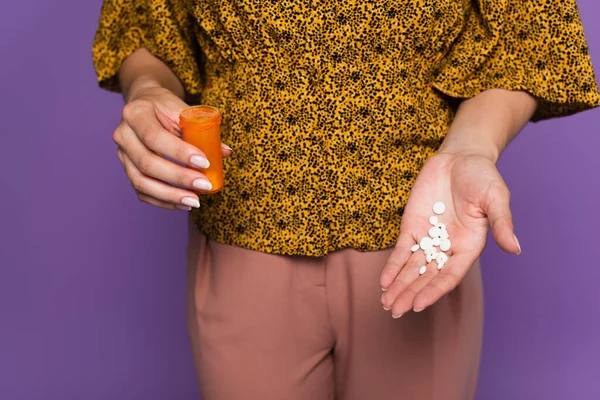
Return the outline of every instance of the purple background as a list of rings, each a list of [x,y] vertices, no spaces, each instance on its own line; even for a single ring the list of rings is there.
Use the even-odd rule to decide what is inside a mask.
[[[121,98],[97,89],[91,62],[91,45],[101,1],[35,1],[28,2],[0,1],[0,112],[3,124],[0,149],[0,400],[195,399],[198,395],[185,325],[185,214],[162,211],[139,203],[125,177],[110,136],[120,119]],[[563,399],[600,399],[600,303],[597,298],[600,275],[597,239],[600,222],[598,215],[600,156],[599,109],[573,117],[529,126],[504,155],[499,166],[513,193],[512,204],[523,253],[520,257],[505,255],[492,243],[483,256],[486,301],[485,337],[478,393],[478,400]],[[596,67],[600,69],[600,5],[594,0],[578,1]]]

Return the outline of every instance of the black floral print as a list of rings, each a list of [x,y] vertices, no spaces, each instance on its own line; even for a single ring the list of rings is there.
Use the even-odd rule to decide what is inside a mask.
[[[414,180],[426,160],[437,151],[454,116],[457,99],[471,97],[491,87],[527,91],[541,100],[533,121],[576,113],[599,105],[600,98],[575,0],[373,0],[351,1],[305,0],[105,0],[92,52],[101,87],[118,92],[117,72],[123,60],[136,49],[144,46],[170,66],[183,83],[190,101],[219,107],[223,113],[222,138],[235,152],[224,161],[226,189],[216,194],[201,196],[201,209],[191,212],[201,232],[220,242],[271,253],[319,256],[346,246],[365,251],[386,248],[395,244],[405,203]]]

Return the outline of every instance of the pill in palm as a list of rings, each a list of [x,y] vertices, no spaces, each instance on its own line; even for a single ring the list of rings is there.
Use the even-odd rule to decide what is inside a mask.
[[[445,204],[443,202],[439,201],[433,205],[433,209],[434,213],[440,215],[444,213],[446,208]]]
[[[440,235],[442,232],[440,228],[433,226],[435,227],[430,228],[428,232],[430,237],[434,238],[440,236]]]
[[[428,248],[425,250],[424,251],[426,255],[429,254],[433,254],[437,252],[436,248],[432,245],[432,247]]]
[[[425,237],[421,239],[420,244],[420,248],[424,250],[426,250],[432,247],[433,246],[432,239],[429,237]]]
[[[447,262],[448,258],[448,257],[445,253],[441,252],[439,252],[435,260],[436,260],[436,263],[440,264],[440,263],[444,264]]]
[[[429,217],[428,221],[433,226],[428,229],[429,237],[423,237],[418,244],[412,246],[411,251],[415,252],[421,249],[424,251],[426,261],[429,263],[436,260],[438,270],[442,270],[449,257],[443,252],[450,250],[451,244],[447,230],[446,225],[439,220],[438,216],[434,215]],[[435,214],[440,215],[444,213],[446,208],[445,204],[439,200],[433,206],[433,210]],[[423,266],[418,270],[421,275],[425,273],[427,266]]]
[[[440,246],[440,250],[445,251],[446,251],[450,250],[451,246],[451,242],[448,238],[442,240]]]

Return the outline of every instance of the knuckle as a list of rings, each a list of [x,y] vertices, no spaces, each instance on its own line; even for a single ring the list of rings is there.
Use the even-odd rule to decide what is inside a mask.
[[[410,298],[414,298],[417,294],[417,292],[415,288],[412,285],[408,287],[405,292],[407,293]]]
[[[122,116],[123,120],[128,121],[135,118],[149,109],[149,106],[151,106],[150,102],[146,100],[135,100],[126,104],[123,108],[122,112]]]
[[[194,180],[194,176],[190,176],[190,172],[189,172],[185,169],[181,167],[178,167],[177,170],[174,175],[176,184],[186,186],[190,186],[192,181]]]
[[[151,156],[147,155],[148,154],[143,154],[138,158],[137,162],[137,166],[140,171],[146,174],[148,174],[151,169],[152,161]]]
[[[146,130],[148,131],[140,132],[138,133],[143,143],[148,147],[154,149],[158,139],[160,132],[155,130]]]
[[[437,280],[433,280],[430,284],[430,286],[436,293],[438,297],[440,297],[444,295],[447,291],[448,290],[445,290],[444,286],[440,284],[441,283]]]
[[[187,149],[182,140],[181,144],[176,147],[174,157],[175,155],[175,159],[181,162],[188,164],[189,162],[187,152],[188,154]]]
[[[131,180],[132,187],[133,187],[136,192],[138,192],[138,197],[142,191],[143,193],[144,186],[142,177],[133,177]]]
[[[122,141],[122,138],[121,129],[117,128],[113,133],[112,138],[113,142],[118,145],[120,145]]]
[[[389,259],[381,270],[381,275],[383,276],[396,277],[400,270],[400,268],[399,264],[394,261],[390,260]]]

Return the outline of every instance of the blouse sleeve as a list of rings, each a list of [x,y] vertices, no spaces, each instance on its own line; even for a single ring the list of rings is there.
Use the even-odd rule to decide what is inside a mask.
[[[104,0],[93,46],[93,60],[100,87],[113,91],[120,91],[118,71],[125,58],[138,49],[144,47],[168,65],[179,78],[188,94],[197,95],[201,86],[201,79],[199,69],[199,49],[194,33],[194,20],[184,2],[175,0]]]
[[[434,87],[451,97],[462,98],[472,97],[485,90],[495,88],[526,91],[539,99],[539,106],[531,121],[535,121],[577,113],[600,105],[600,97],[589,55],[587,45],[575,0],[472,0],[465,11],[463,29],[442,60],[433,81]]]

